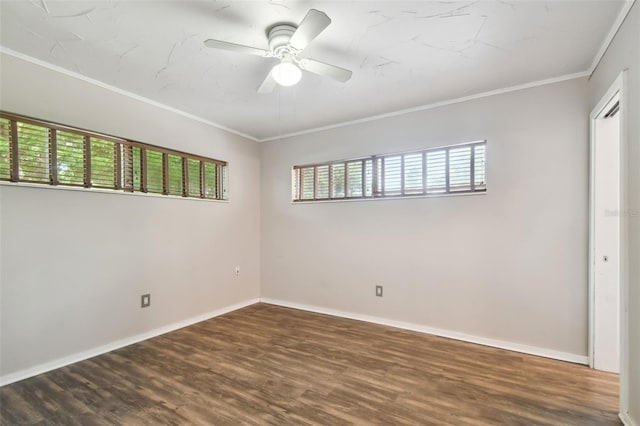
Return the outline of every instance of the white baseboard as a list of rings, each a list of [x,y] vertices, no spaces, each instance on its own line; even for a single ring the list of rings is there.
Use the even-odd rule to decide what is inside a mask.
[[[384,325],[419,332],[467,342],[533,355],[564,361],[581,364],[588,364],[588,356],[568,353],[554,350],[482,337],[411,323],[342,311],[326,308],[267,298],[261,298],[260,301],[264,303],[297,309],[334,316]]]
[[[618,415],[619,418],[623,424],[623,425],[628,426],[638,426],[638,424],[633,421],[629,416],[628,412],[620,412]]]
[[[588,364],[588,358],[584,356],[531,346],[487,338],[416,324],[326,308],[266,298],[252,299],[222,308],[194,317],[158,328],[85,351],[12,373],[0,377],[0,387],[103,354],[145,340],[225,314],[259,302],[324,314],[394,327],[498,348],[575,363]],[[620,413],[620,418],[626,426],[636,426],[626,413]]]
[[[78,362],[133,344],[182,328],[228,313],[259,302],[259,299],[251,299],[239,303],[208,312],[204,314],[158,328],[110,343],[85,351],[54,360],[26,369],[5,375],[0,377],[0,387]]]

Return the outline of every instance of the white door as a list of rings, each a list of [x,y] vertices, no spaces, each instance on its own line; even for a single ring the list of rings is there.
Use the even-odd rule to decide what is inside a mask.
[[[595,142],[592,153],[593,169],[593,209],[592,213],[594,222],[593,249],[592,255],[594,288],[593,301],[594,305],[593,316],[593,368],[618,373],[620,368],[620,222],[620,116],[618,112],[619,98],[617,94],[594,121]]]

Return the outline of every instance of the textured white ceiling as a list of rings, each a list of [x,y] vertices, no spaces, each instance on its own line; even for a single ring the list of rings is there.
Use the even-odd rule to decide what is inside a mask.
[[[621,9],[624,1],[487,1],[465,2],[421,1],[250,1],[102,1],[4,1],[0,2],[0,42],[2,46],[192,114],[260,139],[319,127],[587,70]],[[275,60],[204,48],[203,41],[209,37],[267,49],[266,29],[278,22],[298,23],[311,7],[329,14],[333,23],[300,55],[354,70],[352,79],[344,85],[306,72],[298,86],[277,89],[270,95],[259,95],[255,92]]]

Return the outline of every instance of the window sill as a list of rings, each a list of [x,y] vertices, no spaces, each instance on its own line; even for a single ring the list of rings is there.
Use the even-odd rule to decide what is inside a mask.
[[[116,195],[135,196],[179,200],[184,200],[200,202],[229,203],[229,199],[223,200],[178,196],[172,195],[166,195],[154,193],[132,192],[128,192],[120,190],[116,190],[99,188],[93,188],[75,187],[59,185],[55,186],[54,185],[19,182],[0,181],[0,186],[43,189],[72,191],[96,193]]]
[[[427,194],[400,196],[373,197],[361,198],[349,198],[325,200],[313,200],[297,201],[291,200],[291,204],[296,205],[311,204],[334,203],[356,202],[369,201],[386,201],[402,199],[402,200],[413,199],[438,198],[486,195],[487,190],[484,191],[437,194]]]

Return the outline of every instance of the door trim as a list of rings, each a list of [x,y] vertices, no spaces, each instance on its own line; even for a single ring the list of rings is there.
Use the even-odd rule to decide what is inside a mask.
[[[620,409],[621,416],[628,411],[628,282],[627,278],[628,262],[628,249],[627,225],[628,198],[625,160],[627,156],[626,113],[627,109],[626,88],[627,73],[625,69],[616,79],[592,111],[590,115],[589,190],[589,217],[588,292],[588,314],[589,318],[588,329],[588,352],[589,366],[593,369],[594,361],[594,331],[595,320],[594,316],[595,300],[595,219],[594,215],[595,207],[595,163],[594,159],[596,138],[595,131],[595,121],[614,97],[619,93],[620,111],[620,204],[619,208],[620,220],[620,260],[619,264],[620,290],[620,304],[619,308],[620,322]]]

